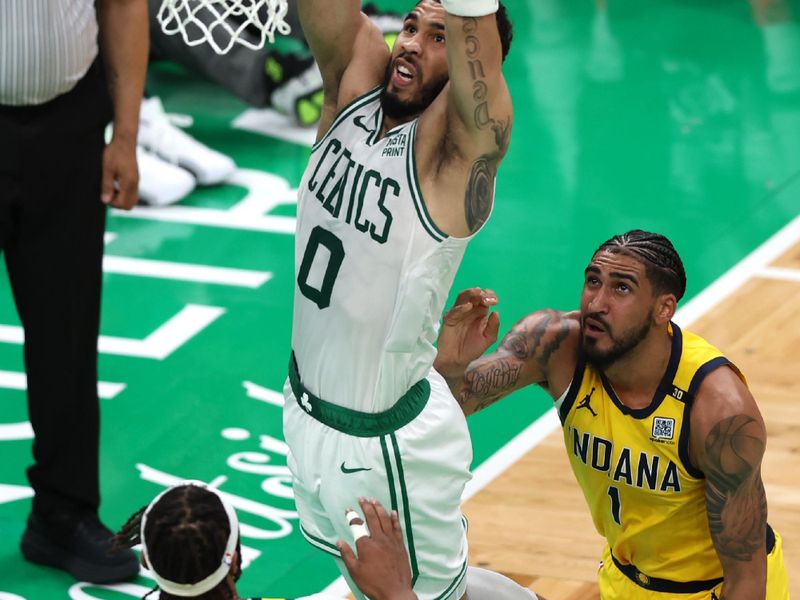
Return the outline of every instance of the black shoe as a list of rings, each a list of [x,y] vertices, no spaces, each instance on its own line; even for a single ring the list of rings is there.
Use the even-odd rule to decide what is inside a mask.
[[[131,580],[139,571],[139,564],[135,553],[128,549],[112,552],[112,532],[105,527],[94,513],[87,513],[74,517],[71,532],[66,533],[63,523],[50,523],[38,515],[31,512],[20,545],[22,554],[28,561],[64,570],[79,580],[94,583],[110,583]]]

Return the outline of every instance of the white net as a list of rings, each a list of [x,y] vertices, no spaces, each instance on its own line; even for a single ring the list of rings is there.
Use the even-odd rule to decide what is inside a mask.
[[[284,35],[290,34],[291,29],[285,20],[288,9],[288,0],[163,0],[158,13],[157,18],[164,33],[168,35],[180,34],[187,45],[194,46],[207,42],[217,54],[225,54],[237,43],[255,50],[262,48],[268,39],[273,44],[276,31]]]

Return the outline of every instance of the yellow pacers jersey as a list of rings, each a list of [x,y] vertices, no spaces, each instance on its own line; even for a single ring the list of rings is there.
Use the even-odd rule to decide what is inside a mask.
[[[607,539],[614,557],[623,565],[634,565],[639,572],[654,577],[680,582],[711,580],[722,576],[722,568],[712,543],[707,520],[703,474],[693,467],[688,458],[689,416],[694,396],[706,374],[726,364],[743,376],[717,349],[701,338],[671,324],[672,350],[667,369],[651,405],[642,409],[631,409],[624,406],[603,374],[580,358],[572,382],[559,407],[567,451],[573,470],[585,496],[598,532]]]

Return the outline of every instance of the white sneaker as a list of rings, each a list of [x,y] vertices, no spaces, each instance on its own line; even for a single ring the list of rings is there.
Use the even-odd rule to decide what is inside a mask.
[[[283,56],[284,65],[285,79],[271,94],[270,103],[273,108],[282,114],[293,117],[301,126],[311,126],[319,121],[324,99],[322,76],[316,63],[313,58],[301,59],[291,55]]]
[[[234,172],[236,166],[231,158],[204,145],[174,125],[170,117],[164,111],[160,98],[154,97],[142,101],[140,113],[140,126],[138,136],[138,144],[164,160],[179,166],[192,172],[199,184],[210,185],[221,183]]]
[[[175,204],[184,198],[195,188],[196,182],[194,177],[191,173],[180,167],[165,161],[137,145],[137,159],[139,171],[139,189],[140,203],[160,207]]]

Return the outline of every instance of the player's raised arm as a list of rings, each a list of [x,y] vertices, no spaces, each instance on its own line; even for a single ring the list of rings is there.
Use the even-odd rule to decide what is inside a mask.
[[[299,16],[304,34],[322,75],[325,101],[319,125],[318,136],[324,135],[340,107],[380,82],[388,56],[388,49],[380,32],[362,12],[360,0],[298,0]],[[344,98],[340,91],[347,88]]]
[[[363,23],[360,10],[360,0],[298,0],[299,17],[305,37],[325,79],[328,79],[342,72],[352,59],[356,36]]]
[[[555,396],[559,395],[567,385],[575,365],[574,359],[579,327],[576,313],[564,313],[552,310],[542,310],[525,317],[511,329],[494,352],[481,357],[482,352],[496,340],[499,323],[497,313],[488,314],[488,307],[497,303],[492,292],[475,288],[461,293],[452,309],[445,315],[438,342],[438,352],[434,367],[444,377],[466,416],[485,408],[516,390],[531,384],[543,385]]]
[[[709,374],[700,387],[691,416],[691,457],[706,476],[706,506],[711,536],[723,569],[724,583],[721,597],[727,600],[764,600],[766,593],[766,541],[767,501],[761,477],[761,463],[766,444],[765,426],[752,395],[733,370],[723,367]]]
[[[504,15],[500,18],[496,13],[498,6],[497,0],[441,0],[447,13],[446,20],[447,54],[450,82],[447,108],[455,141],[461,151],[474,157],[480,157],[484,168],[491,170],[492,175],[508,148],[512,121],[512,105],[510,95],[502,71],[504,50],[499,30],[510,27]]]

